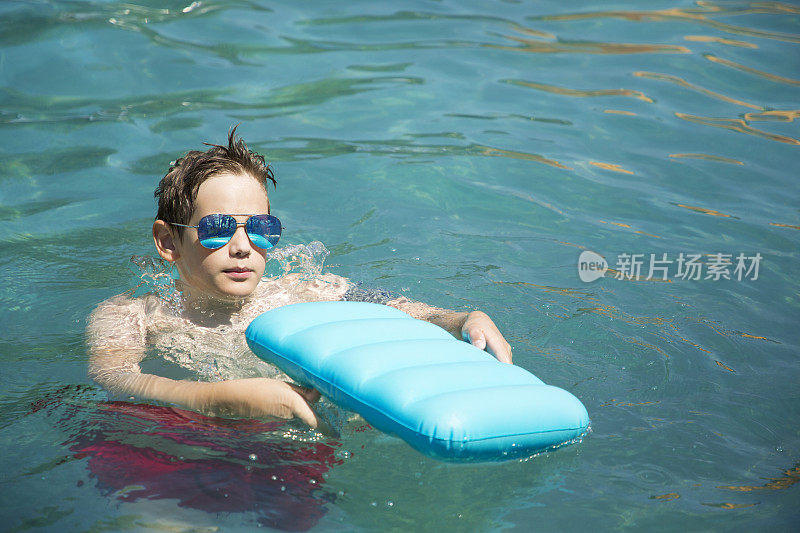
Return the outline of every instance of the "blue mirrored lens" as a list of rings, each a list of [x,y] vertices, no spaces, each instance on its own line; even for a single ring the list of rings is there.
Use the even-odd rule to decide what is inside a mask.
[[[270,249],[276,245],[281,235],[281,225],[279,219],[271,215],[253,215],[248,219],[245,227],[247,234],[253,245],[263,249]]]
[[[221,248],[226,245],[234,234],[237,228],[237,222],[233,216],[221,214],[212,214],[204,217],[199,221],[197,231],[200,244],[206,248],[213,249]]]

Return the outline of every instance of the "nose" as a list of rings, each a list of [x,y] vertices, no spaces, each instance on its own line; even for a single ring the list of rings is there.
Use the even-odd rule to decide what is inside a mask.
[[[231,257],[240,258],[248,257],[252,250],[251,243],[246,233],[244,225],[238,226],[228,245],[229,249],[229,253]]]

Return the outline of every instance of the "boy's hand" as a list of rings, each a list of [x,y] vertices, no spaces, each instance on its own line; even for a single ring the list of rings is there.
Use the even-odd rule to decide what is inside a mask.
[[[493,355],[501,362],[512,364],[512,356],[511,347],[500,332],[489,316],[480,311],[474,311],[469,313],[461,329],[462,338],[467,342],[480,349],[487,351]]]
[[[420,302],[415,302],[403,297],[399,297],[386,304],[403,311],[415,318],[428,321],[441,327],[447,331],[482,350],[486,350],[500,361],[505,363],[512,364],[512,356],[511,347],[487,314],[480,311],[475,311],[468,313],[436,308]]]
[[[321,423],[309,404],[317,401],[320,396],[318,391],[302,387],[282,381],[265,378],[248,378],[213,383],[213,390],[210,407],[214,410],[222,409],[243,416],[261,417],[268,416],[284,419],[299,418],[309,426],[316,429]]]

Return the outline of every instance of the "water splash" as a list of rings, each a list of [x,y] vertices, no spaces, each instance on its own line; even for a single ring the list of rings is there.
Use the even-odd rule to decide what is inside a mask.
[[[290,245],[275,249],[267,253],[267,259],[277,261],[281,269],[281,275],[285,275],[291,273],[296,273],[301,275],[301,281],[322,275],[323,268],[325,259],[330,253],[324,245],[318,241],[314,241],[306,245],[304,244]]]
[[[136,297],[148,293],[157,295],[167,308],[177,315],[181,315],[185,308],[183,295],[176,285],[178,274],[174,264],[157,257],[133,255],[130,260],[132,273],[140,280],[138,284],[133,290]],[[262,281],[272,277],[279,278],[289,274],[299,274],[297,284],[322,276],[325,259],[330,253],[322,242],[314,241],[308,244],[289,245],[269,251],[266,256],[268,261],[273,260],[278,266],[278,272],[270,276],[266,271]]]
[[[181,314],[184,308],[182,294],[177,288],[175,282],[178,277],[175,265],[160,258],[134,255],[130,260],[132,265],[131,270],[141,281],[134,289],[134,294],[138,296],[144,293],[154,293],[164,302],[165,306],[177,315]]]

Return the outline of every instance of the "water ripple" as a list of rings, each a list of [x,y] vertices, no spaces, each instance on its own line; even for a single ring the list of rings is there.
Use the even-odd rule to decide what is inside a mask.
[[[706,117],[676,112],[675,114],[678,118],[699,124],[725,129],[760,137],[779,142],[796,145],[800,145],[800,140],[790,137],[782,135],[770,133],[747,125],[745,121],[741,119],[735,119],[712,117]]]
[[[535,16],[528,17],[528,20],[539,21],[570,21],[586,19],[618,18],[634,22],[662,22],[667,21],[674,22],[678,21],[707,26],[726,32],[793,43],[800,43],[800,35],[758,29],[732,25],[714,20],[712,16],[750,15],[755,14],[775,15],[798,14],[800,8],[794,5],[777,2],[757,2],[744,4],[740,7],[735,4],[717,4],[713,2],[698,2],[698,8],[671,8],[658,10],[602,11],[555,15]]]
[[[672,75],[651,72],[637,71],[634,76],[668,82],[699,92],[720,100],[742,106],[760,110],[764,107],[745,102],[693,84],[680,77]]]
[[[788,78],[766,72],[715,56],[711,54],[703,54],[703,57],[712,62],[733,68],[759,76],[769,80],[792,85],[800,85],[800,80]]]
[[[522,46],[507,46],[491,44],[485,44],[486,47],[506,50],[547,54],[596,54],[615,55],[664,53],[671,54],[685,54],[690,53],[689,49],[683,46],[675,45],[646,44],[632,43],[592,42],[545,42],[507,35],[507,39],[521,43]]]
[[[749,42],[730,39],[712,36],[702,35],[685,35],[684,40],[693,42],[716,43],[738,47],[756,49],[758,45]]]
[[[310,82],[293,84],[243,96],[240,88],[209,89],[193,90],[109,99],[54,96],[40,96],[24,93],[7,87],[0,89],[0,125],[16,126],[24,124],[48,124],[62,122],[81,124],[103,121],[122,121],[196,111],[219,110],[271,110],[270,117],[296,113],[302,107],[318,105],[333,99],[353,95],[391,85],[420,85],[425,81],[417,77],[389,76],[372,77],[323,79]]]
[[[580,97],[620,96],[629,97],[652,103],[653,99],[649,97],[642,92],[637,90],[625,89],[607,89],[585,90],[575,89],[521,80],[507,79],[500,82],[548,92],[565,96]]]
[[[71,2],[66,6],[62,4],[38,5],[34,8],[27,7],[4,13],[0,21],[0,45],[18,45],[43,39],[52,29],[68,26],[78,26],[85,30],[95,29],[112,24],[123,28],[140,30],[144,25],[196,18],[227,9],[246,6],[255,9],[263,9],[251,2],[241,1],[221,2],[207,1],[188,4],[182,0],[172,0],[159,3],[163,6],[158,8],[124,2],[101,3],[86,1]]]

